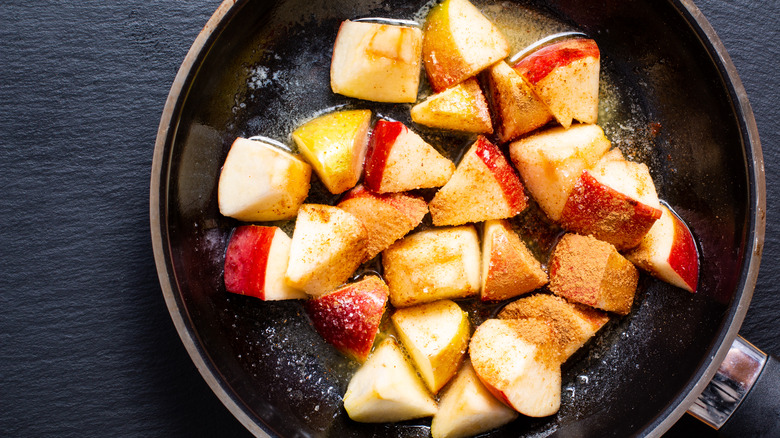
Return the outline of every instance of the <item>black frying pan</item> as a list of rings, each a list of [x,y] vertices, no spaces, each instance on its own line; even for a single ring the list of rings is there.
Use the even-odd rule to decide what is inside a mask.
[[[547,435],[596,436],[659,435],[674,424],[713,375],[740,327],[755,284],[764,228],[764,173],[757,131],[742,85],[713,30],[690,2],[645,0],[557,1],[526,0],[516,2],[596,38],[602,53],[602,72],[619,91],[612,97],[620,115],[604,115],[600,121],[615,144],[649,165],[661,197],[688,222],[698,242],[702,260],[698,293],[693,295],[644,276],[631,315],[612,321],[583,352],[564,364],[562,409],[556,416],[540,419],[522,418],[488,435],[494,437]],[[220,399],[247,428],[257,435],[354,437],[428,437],[427,420],[390,425],[359,424],[348,420],[340,400],[355,366],[322,342],[307,321],[299,302],[268,303],[225,293],[221,273],[226,242],[236,222],[218,214],[215,192],[219,169],[234,138],[261,134],[287,143],[292,128],[315,111],[338,106],[361,106],[361,102],[331,94],[329,84],[330,53],[339,23],[347,18],[374,17],[409,19],[426,4],[418,1],[297,0],[279,1],[224,1],[199,36],[179,72],[166,105],[157,138],[151,184],[151,219],[154,248],[161,283],[172,318],[195,364]],[[370,104],[378,113],[408,122],[408,107]],[[314,202],[334,201],[315,189]]]

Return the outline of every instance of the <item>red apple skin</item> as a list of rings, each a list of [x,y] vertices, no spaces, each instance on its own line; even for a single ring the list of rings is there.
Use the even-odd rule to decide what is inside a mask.
[[[523,58],[515,64],[513,68],[526,78],[530,83],[535,84],[547,76],[556,68],[567,65],[579,59],[587,57],[600,58],[600,51],[595,41],[591,39],[585,39],[580,38],[563,41],[544,47]]]
[[[672,214],[674,225],[674,238],[668,259],[669,264],[672,268],[690,288],[691,293],[696,293],[698,279],[698,252],[692,234],[685,224],[674,214]]]
[[[503,191],[506,200],[512,211],[512,215],[520,214],[526,207],[528,200],[521,180],[498,147],[481,135],[476,142],[476,154],[492,172]]]
[[[640,202],[616,190],[601,183],[585,169],[576,183],[565,204],[561,214],[560,221],[562,226],[567,229],[583,235],[592,235],[598,239],[611,243],[620,251],[636,247],[655,222],[663,214],[661,210]]]
[[[387,301],[389,293],[387,286],[378,276],[368,276],[358,282],[346,285],[339,289],[309,300],[305,304],[305,309],[316,330],[323,338],[327,342],[346,355],[362,363],[367,359],[377,334]]]
[[[371,190],[375,192],[379,192],[387,158],[392,147],[399,135],[407,129],[402,122],[393,121],[379,120],[375,125],[371,135],[368,151],[365,164],[365,173],[364,184]]]
[[[266,269],[270,247],[277,227],[269,227],[252,225],[238,226],[232,235],[226,251],[224,270],[224,279],[227,292],[251,296],[261,299],[265,299],[265,293],[264,289]]]

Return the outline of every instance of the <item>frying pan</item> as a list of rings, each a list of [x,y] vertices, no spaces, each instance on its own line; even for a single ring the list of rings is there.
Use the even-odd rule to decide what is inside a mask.
[[[648,163],[660,196],[688,223],[699,245],[701,263],[698,293],[690,294],[643,275],[631,315],[611,321],[580,353],[564,364],[562,406],[559,414],[543,419],[522,418],[487,435],[491,437],[662,435],[686,410],[715,374],[737,334],[755,285],[763,239],[765,204],[763,164],[756,126],[745,92],[721,43],[695,6],[687,1],[607,0],[600,2],[565,0],[517,0],[516,4],[498,2],[486,9],[521,6],[542,21],[551,19],[566,31],[580,31],[596,39],[602,53],[602,101],[611,102],[610,113],[601,112],[600,121],[610,138],[633,159]],[[426,3],[413,0],[301,0],[271,1],[224,0],[195,41],[176,78],[162,114],[152,169],[150,213],[156,264],[166,303],[185,347],[208,384],[233,414],[256,436],[309,437],[427,437],[429,420],[377,425],[351,422],[341,406],[341,398],[355,366],[323,343],[308,323],[299,302],[267,302],[225,293],[221,275],[226,243],[236,222],[219,214],[215,191],[220,167],[234,138],[259,134],[291,144],[289,134],[296,125],[319,110],[363,104],[329,92],[329,56],[339,23],[348,18],[377,17],[396,19],[422,18]],[[408,122],[408,107],[370,104],[377,113]],[[333,202],[313,181],[312,202]]]

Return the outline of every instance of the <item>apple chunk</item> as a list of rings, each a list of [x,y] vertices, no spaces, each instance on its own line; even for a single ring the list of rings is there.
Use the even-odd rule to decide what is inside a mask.
[[[431,229],[414,233],[395,243],[385,250],[382,257],[386,282],[390,289],[390,300],[394,307],[404,307],[446,299],[463,298],[477,294],[480,286],[480,268],[479,241],[475,228],[470,225],[456,227]]]
[[[270,227],[250,225],[236,227],[231,237],[226,251],[224,269],[224,279],[227,292],[252,296],[264,300],[279,300],[305,298],[306,294],[287,285],[284,280],[284,276],[288,263],[291,239],[278,227]]]
[[[596,123],[598,115],[598,100],[600,61],[600,52],[596,43],[591,39],[576,38],[549,45],[532,53],[515,64],[514,68],[532,84],[536,92],[547,105],[554,116],[563,127],[568,128],[574,119],[584,123]]]
[[[296,216],[298,208],[307,196],[310,187],[311,167],[305,162],[291,154],[264,142],[241,138],[237,138],[231,147],[221,171],[218,186],[218,205],[221,214],[243,221],[270,221],[290,219]]]
[[[308,300],[305,304],[306,311],[315,328],[324,340],[346,355],[360,362],[365,362],[370,352],[378,331],[388,297],[388,289],[385,283],[378,277],[372,275],[328,293]]]
[[[447,184],[438,191],[430,203],[429,207],[434,225],[458,225],[470,222],[479,222],[491,219],[500,219],[515,216],[527,207],[527,199],[522,182],[500,150],[484,137],[480,136],[466,153]]]
[[[431,425],[431,434],[433,438],[463,438],[478,435],[506,424],[512,421],[518,417],[518,413],[508,407],[496,399],[485,387],[476,374],[470,361],[466,360],[458,373],[441,397],[438,412],[434,415]]]
[[[366,249],[367,247],[366,260],[370,260],[397,240],[403,237],[421,223],[428,210],[426,202],[420,197],[404,193],[374,194],[360,184],[346,194],[337,206],[359,218],[367,230]]]
[[[556,246],[550,262],[550,280],[549,289],[556,294],[569,300],[623,315],[629,314],[638,282],[638,272],[634,265],[617,252],[614,246],[589,236],[583,236],[575,234],[565,234]]]
[[[494,122],[497,126],[498,140],[502,144],[534,130],[546,124],[552,119],[552,115],[546,105],[536,94],[530,84],[504,61],[500,61],[489,68],[486,72],[489,93],[494,115]]]
[[[402,421],[434,415],[438,409],[437,404],[394,339],[389,337],[383,340],[350,380],[343,400],[345,409],[352,420],[360,422],[377,423]]]
[[[331,193],[336,194],[341,193],[355,186],[361,176],[368,142],[368,131],[371,119],[371,110],[345,110],[326,114],[309,121],[295,130],[292,136],[302,155],[312,166],[323,183]]]
[[[561,398],[561,374],[560,363],[554,349],[550,344],[551,334],[549,327],[542,321],[537,319],[511,320],[488,319],[478,327],[472,337],[469,348],[472,365],[478,377],[489,391],[500,400],[522,414],[533,417],[542,417],[552,415],[559,410]]]
[[[483,227],[482,250],[482,278],[481,301],[495,301],[502,300],[530,292],[543,286],[548,282],[548,278],[540,263],[533,255],[505,220],[491,220],[485,222]]]
[[[391,319],[402,343],[409,353],[428,388],[435,394],[455,375],[467,348],[470,334],[470,325],[467,314],[452,300],[441,300],[436,302],[399,309],[392,315]]]
[[[352,214],[333,206],[313,204],[305,204],[300,208],[291,243],[290,257],[285,277],[286,282],[291,286],[305,291],[311,295],[320,295],[331,290],[344,283],[364,260],[366,253],[366,229],[360,220]]]
[[[699,266],[697,248],[691,232],[685,224],[679,217],[666,207],[662,206],[662,216],[653,226],[637,247],[626,254],[627,258],[641,269],[666,282],[694,293],[697,287]]]
[[[420,75],[422,42],[422,32],[419,28],[386,24],[351,21],[347,20],[341,23],[334,46],[331,67],[331,87],[333,92],[355,98],[381,102],[412,103],[416,101]]]
[[[516,141],[510,144],[510,156],[531,195],[550,219],[554,221],[560,220],[562,210],[577,180],[584,170],[595,165],[611,146],[602,129],[596,125],[573,125],[567,130],[561,127],[551,128]]]
[[[499,30],[472,4],[466,0],[446,0],[432,8],[428,15],[423,34],[422,54],[428,78],[434,90],[440,91],[459,83],[475,75],[485,68],[509,55],[509,45]]]
[[[476,79],[472,78],[431,96],[424,101],[414,106],[410,113],[413,122],[434,128],[483,134],[491,134],[493,130],[488,103]]]

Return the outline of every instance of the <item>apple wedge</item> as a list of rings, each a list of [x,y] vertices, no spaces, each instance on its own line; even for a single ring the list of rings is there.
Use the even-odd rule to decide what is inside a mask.
[[[449,180],[455,169],[455,165],[448,159],[444,157],[418,135],[407,128],[403,123],[395,121],[379,120],[375,125],[372,133],[366,158],[364,183],[367,188],[376,193],[399,192],[425,188],[441,187]]]
[[[309,300],[305,304],[306,311],[314,327],[324,340],[349,357],[361,363],[365,361],[370,352],[377,334],[387,301],[389,292],[385,282],[373,274],[358,281]]]
[[[488,390],[497,398],[520,413],[532,417],[542,417],[554,414],[559,410],[561,398],[561,371],[557,353],[551,343],[551,330],[543,321],[536,319],[505,320],[489,319],[477,328],[471,339],[469,349],[471,362],[478,377]]]
[[[431,432],[432,438],[465,438],[481,434],[509,423],[518,417],[518,413],[497,400],[485,387],[476,374],[468,358],[450,385],[445,390],[440,399],[439,408],[433,418],[431,425]]]
[[[536,94],[530,84],[504,61],[500,61],[486,70],[486,75],[490,99],[492,105],[494,122],[496,126],[498,141],[502,143],[510,141],[547,124],[553,117],[546,105]]]
[[[539,262],[505,220],[489,220],[484,223],[482,237],[482,284],[480,297],[482,301],[498,301],[510,298],[530,292],[544,286],[548,281],[548,277]]]
[[[600,51],[594,40],[578,38],[564,41],[546,46],[523,58],[514,65],[515,69],[533,85],[535,91],[546,104],[556,119],[564,128],[568,128],[574,119],[584,123],[596,123],[598,115],[598,102],[600,59]]]
[[[583,236],[575,234],[565,234],[556,246],[550,262],[550,278],[549,289],[556,294],[568,300],[623,315],[629,314],[638,282],[638,272],[634,265],[617,252],[614,246],[589,236]]]
[[[375,423],[404,421],[434,415],[438,410],[437,404],[394,339],[389,337],[383,340],[350,380],[343,400],[345,409],[352,420],[360,422]]]
[[[636,247],[661,215],[661,207],[652,178],[646,165],[625,160],[618,149],[614,149],[608,153],[591,169],[584,170],[575,184],[562,210],[560,222],[565,229],[584,235],[590,235],[612,244],[620,251]]]
[[[667,207],[662,206],[662,216],[653,226],[637,247],[626,254],[626,258],[640,268],[650,273],[661,280],[694,293],[697,289],[699,266],[697,248],[691,232],[682,220]]]
[[[480,86],[476,79],[472,78],[459,84],[428,97],[426,100],[412,107],[410,114],[413,122],[434,128],[482,134],[491,134],[493,130],[488,104]]]
[[[429,81],[435,91],[440,91],[457,84],[475,75],[485,68],[509,55],[509,45],[499,30],[472,4],[466,0],[446,0],[430,9],[423,32],[422,56]]]
[[[288,263],[291,239],[278,227],[270,227],[251,225],[244,225],[236,228],[231,236],[225,255],[224,274],[225,287],[228,292],[251,296],[264,300],[277,300],[307,298],[306,294],[287,285],[284,280],[284,276]]]
[[[542,131],[511,143],[509,149],[511,158],[523,179],[525,186],[547,216],[554,221],[560,220],[562,210],[576,182],[583,171],[595,165],[611,146],[602,129],[596,125],[573,125],[567,130],[561,127],[557,127]]]
[[[367,235],[366,229],[360,220],[352,214],[333,206],[313,204],[305,204],[300,208],[291,243],[289,261],[285,277],[287,284],[295,288],[303,290],[311,295],[320,295],[333,289],[342,284],[350,277],[365,258],[366,252],[365,242]]]
[[[402,238],[420,224],[428,209],[426,202],[421,197],[403,193],[376,194],[369,191],[362,185],[358,185],[347,193],[337,206],[359,218],[367,230],[366,251],[366,260],[370,260],[397,240]]]
[[[560,361],[564,362],[581,347],[602,327],[609,321],[608,315],[591,307],[575,303],[571,303],[560,297],[547,294],[536,294],[521,298],[505,306],[498,315],[498,319],[516,319],[537,318],[549,322],[553,336],[553,343],[559,351]]]
[[[345,110],[329,113],[309,121],[295,130],[292,136],[302,155],[312,166],[320,179],[329,191],[334,194],[341,193],[355,186],[361,176],[368,142],[368,134],[371,118],[371,110]]]
[[[422,30],[413,27],[346,20],[341,24],[334,46],[330,72],[331,76],[331,88],[334,93],[356,98],[380,102],[412,103],[416,101],[420,76],[422,41]]]
[[[311,167],[305,162],[291,154],[265,142],[241,138],[237,138],[232,145],[221,171],[218,184],[218,205],[221,214],[246,222],[283,220],[295,217],[299,206],[303,203],[308,194],[310,185]]]
[[[484,137],[480,136],[466,153],[457,167],[455,172],[446,185],[439,190],[429,204],[430,211],[434,225],[457,225],[494,219],[509,218],[522,212],[527,207],[527,199],[522,182],[500,150]]]
[[[390,302],[397,308],[426,303],[444,299],[464,298],[478,294],[480,283],[480,268],[479,241],[475,228],[470,225],[455,227],[431,229],[414,233],[395,243],[383,252],[382,256],[385,278],[390,290]]]
[[[391,320],[403,345],[413,361],[429,390],[435,394],[455,375],[466,352],[470,334],[470,325],[467,313],[462,310],[459,305],[450,300],[441,300],[436,302],[399,309],[392,314]]]

